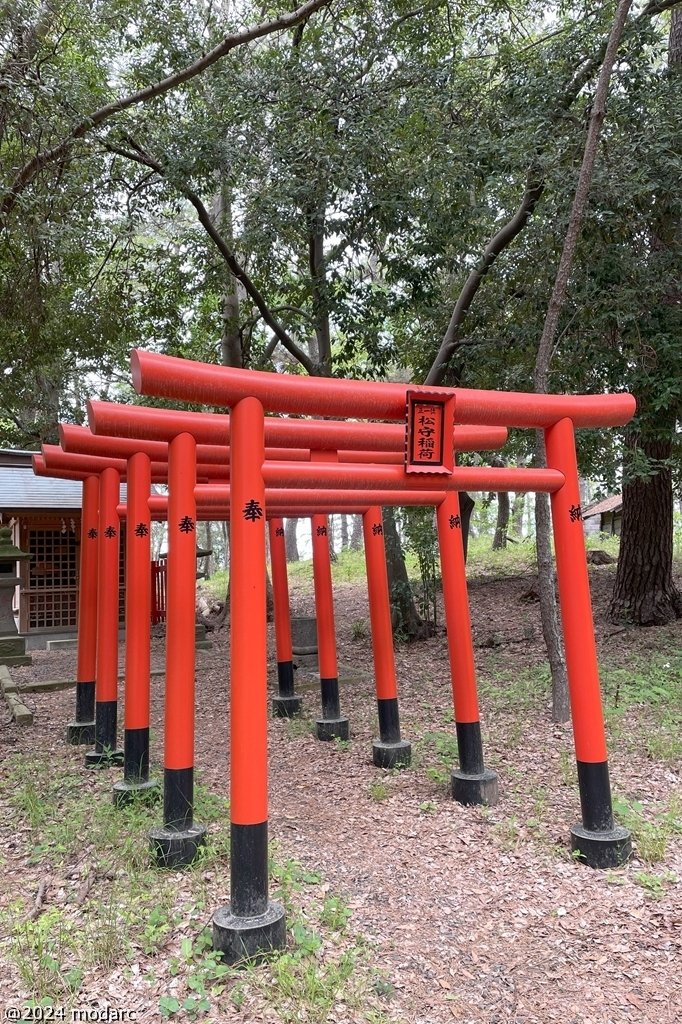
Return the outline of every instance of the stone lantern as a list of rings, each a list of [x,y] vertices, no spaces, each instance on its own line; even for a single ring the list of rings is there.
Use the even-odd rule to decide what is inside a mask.
[[[17,562],[29,559],[30,555],[23,552],[13,544],[11,527],[0,527],[0,664],[11,665],[24,665],[32,663],[31,657],[26,655],[26,639],[18,634],[12,608],[12,602],[16,586],[19,582],[19,577],[16,573]]]

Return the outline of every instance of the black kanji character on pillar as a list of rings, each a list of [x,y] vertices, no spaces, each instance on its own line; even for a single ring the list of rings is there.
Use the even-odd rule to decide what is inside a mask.
[[[104,536],[110,539],[116,536],[117,534],[116,528],[110,525],[105,528],[104,532]]]
[[[275,531],[275,535],[279,537],[280,536],[284,536],[284,532],[285,532],[283,527],[277,527]]]
[[[582,519],[582,509],[580,505],[576,505],[570,507],[569,511],[570,521],[575,522]]]
[[[382,524],[375,523],[372,527],[372,531],[373,535],[383,535],[383,528]]]
[[[139,522],[136,526],[134,532],[136,536],[140,537],[144,537],[148,536],[149,532],[147,525],[143,522]]]
[[[180,532],[187,534],[195,531],[195,525],[194,521],[191,517],[186,515],[180,520],[179,527]]]
[[[459,515],[451,515],[449,518],[449,523],[450,529],[460,528],[461,524],[461,519]]]
[[[245,519],[254,522],[262,518],[263,514],[263,510],[259,503],[254,499],[250,499],[245,506],[243,510],[243,515]]]
[[[319,536],[327,536],[327,527],[325,526],[318,526],[316,532],[318,537]]]
[[[96,539],[98,535],[98,531],[94,528],[90,528],[87,534],[88,538],[92,539]]]

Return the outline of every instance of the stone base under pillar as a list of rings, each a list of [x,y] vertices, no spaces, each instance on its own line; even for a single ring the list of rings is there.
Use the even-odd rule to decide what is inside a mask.
[[[294,717],[301,712],[302,700],[301,696],[275,696],[272,701],[272,709],[275,717],[288,718]]]
[[[89,768],[107,768],[109,767],[123,765],[124,761],[124,753],[122,749],[117,749],[98,752],[93,750],[89,752],[85,755],[85,766]]]
[[[483,805],[492,806],[498,802],[498,778],[496,773],[486,769],[482,773],[470,774],[454,769],[451,776],[451,790],[453,799],[464,805]]]
[[[254,917],[238,917],[232,914],[230,904],[220,908],[215,913],[213,919],[213,949],[220,953],[225,961],[230,964],[248,961],[277,949],[283,949],[286,944],[286,924],[284,908],[279,903],[270,901],[264,914]]]
[[[341,717],[333,719],[316,719],[316,735],[318,740],[329,741],[336,739],[348,740],[349,736],[349,722],[348,718]]]
[[[411,762],[411,745],[408,741],[402,740],[392,742],[375,741],[373,744],[373,764],[378,767],[389,769],[394,768],[401,768],[409,766]]]
[[[157,800],[161,794],[159,783],[155,780],[147,780],[143,782],[130,782],[123,780],[114,784],[112,790],[114,807],[123,807],[138,802],[151,803]]]
[[[205,844],[207,831],[205,826],[195,824],[184,830],[171,829],[164,826],[150,830],[149,835],[152,856],[158,866],[171,868],[187,866],[193,862],[197,855],[199,848]]]
[[[597,868],[612,868],[621,866],[626,863],[632,854],[631,833],[626,828],[616,825],[612,830],[605,832],[589,831],[581,825],[576,825],[571,830],[571,848],[574,853],[580,853],[579,859],[587,865]]]
[[[95,741],[95,724],[94,720],[90,722],[76,722],[68,723],[66,737],[68,745],[74,745],[93,744]]]

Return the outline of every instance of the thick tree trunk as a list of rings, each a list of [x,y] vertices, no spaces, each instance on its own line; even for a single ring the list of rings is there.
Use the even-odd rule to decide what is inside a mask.
[[[507,545],[507,536],[510,514],[509,492],[497,492],[497,498],[498,504],[496,525],[495,532],[492,544],[492,550],[498,550],[505,549]]]
[[[682,616],[682,597],[672,579],[673,531],[673,499],[672,474],[669,466],[664,466],[654,476],[635,479],[623,487],[623,514],[619,556],[613,594],[609,610],[610,617],[616,622],[631,622],[642,626],[664,624]],[[672,452],[672,439],[647,441],[630,432],[626,440],[627,447],[633,452],[638,448],[652,461],[669,459]]]
[[[423,621],[416,608],[406,568],[393,508],[383,507],[383,522],[386,557],[391,603],[392,623],[395,636],[406,641],[412,641],[425,638],[428,634],[427,624]]]
[[[358,515],[354,515],[352,518],[351,532],[350,537],[350,550],[355,551],[361,550],[363,545],[362,518]]]
[[[297,542],[297,529],[298,519],[292,518],[287,518],[284,523],[285,535],[285,540],[286,558],[288,562],[296,562],[300,561],[300,557]]]
[[[349,538],[348,529],[347,516],[342,514],[340,517],[340,526],[341,550],[346,550],[349,545]]]

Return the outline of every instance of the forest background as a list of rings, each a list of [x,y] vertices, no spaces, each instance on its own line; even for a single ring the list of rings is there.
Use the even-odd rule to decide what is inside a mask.
[[[316,0],[284,13],[279,5],[175,0],[159,5],[140,0],[21,0],[0,5],[0,354],[0,444],[31,448],[54,438],[58,419],[83,421],[85,396],[133,402],[126,360],[133,346],[252,369],[531,391],[540,338],[567,227],[615,5],[517,0],[478,3]],[[607,491],[624,489],[623,534],[610,616],[642,624],[664,623],[682,615],[682,600],[672,577],[674,493],[679,489],[682,364],[682,12],[673,0],[632,5],[617,54],[587,209],[547,372],[549,391],[632,391],[639,410],[628,430],[578,434],[581,471]],[[534,458],[533,437],[515,433],[504,457],[521,466]],[[419,618],[403,607],[403,632],[418,633]],[[387,516],[388,554],[396,524]]]

